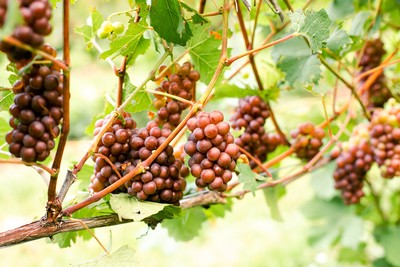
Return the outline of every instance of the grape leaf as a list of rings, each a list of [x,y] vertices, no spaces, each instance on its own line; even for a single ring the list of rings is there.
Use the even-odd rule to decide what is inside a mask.
[[[391,226],[382,229],[378,229],[375,234],[377,241],[382,245],[385,252],[385,257],[387,261],[395,266],[400,266],[400,255],[399,251],[400,243],[400,227],[398,226]]]
[[[336,167],[336,163],[335,162],[331,162],[324,168],[320,168],[316,170],[311,173],[311,186],[312,186],[317,197],[325,200],[329,200],[333,198],[337,195],[337,191],[334,188],[334,179],[332,179],[334,171]]]
[[[327,9],[327,12],[329,16],[332,20],[337,20],[342,19],[351,14],[354,12],[354,5],[353,1],[343,0],[333,0],[330,4]]]
[[[113,55],[115,57],[120,55],[125,56],[135,53],[138,47],[139,42],[141,39],[144,33],[147,29],[147,23],[143,20],[137,23],[130,23],[124,35],[119,36],[114,40],[110,44],[110,49],[103,52],[100,56],[100,58],[104,59]]]
[[[292,24],[292,28],[295,32],[300,34],[305,37],[313,53],[320,51],[326,44],[326,42],[329,37],[329,28],[332,23],[328,15],[324,9],[317,12],[308,10],[306,10],[304,14],[303,10],[299,9],[294,12],[289,14]]]
[[[88,25],[84,25],[80,27],[74,27],[74,32],[82,36],[88,48],[89,47],[91,46],[91,40],[93,36],[92,27],[91,27]]]
[[[188,23],[183,19],[180,8],[179,2],[176,0],[153,0],[151,5],[150,12],[150,24],[159,35],[168,42],[184,46],[189,39],[192,35],[192,32]]]
[[[165,220],[166,219],[172,219],[180,214],[181,210],[180,208],[175,206],[170,205],[168,206],[167,206],[162,210],[155,214],[151,215],[151,216],[144,219],[142,220],[149,226],[154,230],[157,225],[157,224]]]
[[[201,77],[200,80],[206,84],[208,84],[213,76],[219,62],[220,52],[219,47],[221,44],[221,40],[210,34],[209,31],[210,24],[204,24],[200,26],[198,25],[194,26],[193,34],[193,38],[189,39],[188,46],[189,52],[195,67],[200,73]]]
[[[96,35],[97,31],[97,30],[101,28],[101,24],[102,24],[104,20],[103,15],[94,8],[92,8],[91,11],[91,15],[90,15],[91,20],[92,36]]]
[[[216,99],[228,97],[243,98],[249,95],[258,95],[258,90],[254,89],[256,88],[251,88],[248,84],[244,84],[243,87],[239,87],[238,85],[232,84],[225,82],[221,82],[215,89],[215,94],[213,98],[214,99]]]
[[[152,202],[145,201],[141,201],[127,194],[112,194],[110,197],[110,203],[111,207],[121,218],[134,220],[135,221],[140,221],[152,215],[157,213],[162,210],[170,204],[164,204]]]
[[[169,235],[179,241],[187,241],[192,239],[198,235],[202,226],[203,222],[207,221],[207,216],[206,216],[202,207],[193,207],[193,208],[182,210],[180,216],[170,220],[166,220],[162,222],[162,226],[168,230]]]
[[[75,266],[86,267],[93,267],[97,266],[108,267],[116,267],[114,266],[123,267],[128,267],[135,266],[136,261],[135,260],[135,250],[128,245],[124,245],[114,252],[113,252],[109,254],[105,254],[98,258],[81,263]]]
[[[137,92],[131,103],[127,106],[126,111],[135,112],[139,112],[145,110],[150,110],[153,105],[150,97],[148,93],[144,90],[139,90],[141,91]],[[130,81],[129,76],[128,74],[125,74],[124,84],[123,99],[124,101],[136,88]]]
[[[209,21],[205,18],[195,9],[191,7],[185,3],[184,2],[180,2],[180,5],[185,9],[190,12],[192,12],[195,14],[191,16],[193,23],[198,24],[208,23]]]
[[[342,49],[348,45],[352,44],[353,42],[352,40],[347,33],[343,30],[336,28],[327,41],[327,47],[332,51],[337,53],[341,51],[342,51]]]
[[[243,183],[243,190],[248,190],[252,192],[253,196],[255,196],[255,191],[260,183],[256,180],[265,180],[265,178],[260,175],[259,175],[252,171],[249,165],[239,162],[237,165],[236,169],[239,173],[238,178],[239,182]]]
[[[361,11],[360,13],[359,11],[355,17],[353,17],[352,23],[350,28],[349,33],[351,36],[360,36],[360,37],[364,35],[365,29],[364,27],[367,21],[371,14],[370,13],[365,11]]]
[[[129,55],[126,65],[128,66],[126,67],[130,66],[134,65],[134,64],[136,60],[139,55],[144,55],[150,46],[150,40],[145,38],[141,37],[137,45],[137,47],[135,53]]]
[[[5,111],[9,109],[9,108],[13,103],[14,95],[12,91],[7,92],[3,94],[5,95],[0,95],[0,111]]]
[[[312,221],[313,226],[310,233],[309,242],[313,245],[323,248],[330,246],[334,241],[338,241],[345,247],[355,248],[359,245],[363,231],[363,220],[352,213],[353,212],[344,205],[342,200],[338,197],[328,201],[317,198],[309,201],[301,208],[302,212],[308,220]]]
[[[57,243],[60,248],[64,248],[71,247],[72,243],[75,243],[77,238],[78,232],[82,232],[80,231],[76,231],[72,232],[67,232],[54,235],[51,239],[52,244],[53,243]]]
[[[278,201],[281,197],[285,195],[286,191],[284,187],[280,185],[263,189],[264,196],[268,206],[269,206],[272,218],[277,221],[283,221],[278,205]]]
[[[304,87],[313,87],[313,85],[318,84],[318,82],[321,77],[321,64],[316,54],[312,54],[304,39],[300,38],[295,38],[279,44],[275,46],[272,51],[272,57],[277,63],[277,67],[283,71],[286,75],[286,80],[289,85],[297,88]]]

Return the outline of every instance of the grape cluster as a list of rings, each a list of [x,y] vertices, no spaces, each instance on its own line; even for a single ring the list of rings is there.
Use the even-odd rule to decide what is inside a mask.
[[[191,100],[192,99],[196,82],[200,79],[200,75],[198,71],[194,70],[192,64],[186,61],[182,66],[175,64],[176,73],[167,72],[165,79],[160,86],[155,89],[156,91],[163,92],[180,97],[187,100]],[[158,124],[170,129],[174,129],[181,121],[181,113],[190,106],[186,103],[173,99],[156,94],[155,97],[154,105],[158,110],[156,120]],[[165,66],[160,67],[160,72],[166,68]]]
[[[325,132],[321,128],[315,127],[312,123],[308,122],[300,125],[299,128],[291,132],[291,135],[294,139],[293,146],[297,157],[304,160],[311,160],[314,156],[318,154],[319,150],[322,145],[322,140],[325,136]]]
[[[2,28],[5,22],[7,10],[7,0],[0,0],[0,28]]]
[[[52,27],[49,21],[52,15],[51,5],[48,0],[20,0],[20,11],[25,24],[17,26],[12,34],[13,37],[23,43],[35,48],[39,48],[44,42],[43,36],[49,35],[52,31]],[[11,62],[16,62],[24,60],[28,60],[32,58],[32,53],[28,51],[10,44],[4,41],[0,41],[0,51],[5,52]]]
[[[362,92],[361,97],[365,105],[369,107],[382,107],[386,103],[388,99],[392,97],[390,90],[385,86],[385,76],[383,72],[380,75],[370,87],[369,89]],[[361,73],[365,72],[369,70],[378,66],[381,62],[382,57],[386,52],[383,47],[383,42],[379,39],[375,39],[367,41],[359,65],[361,68]],[[364,83],[368,77],[368,76],[361,80],[360,85]]]
[[[149,200],[155,202],[171,203],[179,206],[179,201],[183,196],[183,192],[186,187],[186,180],[180,176],[180,171],[182,167],[182,162],[174,157],[174,151],[172,146],[168,145],[156,158],[150,165],[147,171],[134,177],[132,180],[125,184],[128,189],[128,193],[136,197],[141,200]],[[131,155],[133,160],[132,165],[128,167],[124,175],[135,167],[139,161],[143,161],[149,158],[155,150],[165,142],[167,137],[171,134],[171,130],[166,128],[158,128],[156,121],[150,121],[145,127],[140,129],[132,137],[130,141],[131,147]]]
[[[188,119],[187,126],[191,133],[188,138],[188,142],[184,146],[185,151],[190,157],[188,163],[192,174],[196,179],[196,185],[201,188],[208,187],[210,190],[223,191],[227,190],[227,184],[232,178],[232,173],[235,169],[236,165],[236,161],[239,156],[239,150],[234,142],[234,138],[230,133],[230,125],[223,121],[224,117],[222,113],[218,111],[214,111],[209,114],[205,112],[199,112],[196,117]]]
[[[9,109],[11,116],[9,123],[13,129],[6,136],[6,140],[9,145],[9,150],[14,156],[22,158],[23,161],[30,162],[43,161],[49,156],[50,150],[54,148],[55,144],[54,139],[59,135],[60,131],[59,125],[63,115],[63,76],[56,70],[44,65],[33,65],[32,71],[23,75],[21,80],[16,81],[13,87],[13,92],[15,93],[14,102]]]
[[[366,174],[370,168],[373,162],[373,158],[372,151],[369,140],[369,133],[366,125],[361,125],[353,131],[352,136],[348,142],[342,144],[341,148],[341,152],[336,161],[337,166],[333,176],[335,181],[335,188],[342,191],[342,197],[347,205],[358,203],[364,195],[363,190],[363,182]]]
[[[90,191],[97,192],[115,182],[133,170],[139,163],[148,159],[159,146],[164,143],[167,137],[171,134],[171,130],[166,128],[160,129],[155,121],[150,121],[145,127],[137,129],[136,124],[131,118],[128,113],[124,113],[124,120],[117,120],[114,124],[103,136],[96,152],[105,156],[103,157],[95,156],[95,172],[91,179]],[[181,177],[180,172],[182,166],[182,162],[174,157],[172,148],[169,144],[150,165],[148,169],[143,173],[137,175],[120,187],[116,192],[127,192],[141,200],[147,200],[155,202],[171,203],[177,205],[183,196],[183,192],[186,186],[186,181]],[[107,122],[107,116],[105,120],[99,120],[96,124],[95,135],[99,132],[102,125]],[[114,167],[109,164],[110,161]]]
[[[125,29],[124,25],[120,22],[113,22],[113,23],[108,20],[102,22],[101,26],[97,31],[97,36],[101,39],[109,38],[109,40],[114,40],[118,37],[117,36],[123,33]]]
[[[370,125],[371,144],[373,148],[374,159],[380,167],[382,176],[386,178],[392,178],[395,176],[400,176],[400,104],[389,105],[389,109],[376,109],[373,114]],[[389,100],[389,104],[391,104]]]
[[[93,159],[95,163],[94,173],[91,178],[91,183],[89,187],[90,191],[97,192],[115,182],[119,179],[122,172],[130,162],[130,153],[131,149],[130,144],[130,139],[133,134],[136,127],[136,122],[131,117],[129,113],[123,113],[122,118],[114,120],[113,124],[101,138],[97,146]],[[97,136],[100,131],[102,126],[106,124],[110,119],[110,115],[107,115],[105,119],[98,120],[95,124],[94,136]],[[117,174],[110,164],[110,161],[118,172]],[[126,191],[126,189],[123,185],[120,189],[122,191]]]
[[[231,118],[231,124],[233,129],[238,129],[245,128],[244,132],[235,141],[236,144],[244,149],[256,158],[262,162],[266,160],[267,154],[274,151],[278,145],[282,144],[282,140],[279,135],[266,132],[264,126],[266,119],[270,116],[267,104],[258,96],[248,96],[239,100],[239,105],[236,109],[234,114]],[[258,165],[252,160],[250,160],[250,166],[253,168]]]

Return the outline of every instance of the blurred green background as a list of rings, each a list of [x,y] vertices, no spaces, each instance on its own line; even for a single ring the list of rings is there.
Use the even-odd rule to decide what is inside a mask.
[[[127,243],[136,250],[133,255],[137,266],[272,266],[295,267],[299,266],[316,267],[347,266],[337,261],[337,251],[327,249],[327,246],[311,247],[308,243],[309,233],[314,226],[303,216],[300,208],[313,197],[314,191],[310,183],[310,174],[288,185],[286,195],[278,202],[284,222],[273,221],[262,192],[257,192],[256,197],[249,194],[244,198],[234,200],[232,211],[228,212],[224,218],[217,218],[203,223],[199,236],[188,242],[179,242],[168,236],[167,230],[159,226],[154,230],[149,229],[144,223],[132,223],[118,226],[96,229],[95,233],[104,245],[111,244],[113,251]],[[98,59],[98,54],[94,49],[87,51],[81,38],[72,32],[71,54],[72,58],[71,89],[71,132],[60,177],[64,176],[66,170],[74,162],[78,161],[88,147],[90,140],[85,134],[85,129],[94,116],[102,112],[105,100],[105,92],[115,88],[117,80],[107,63]],[[38,219],[44,214],[47,192],[43,178],[31,168],[23,166],[0,165],[0,201],[1,205],[0,222],[0,233]],[[79,239],[69,248],[61,249],[47,238],[15,246],[0,249],[0,266],[68,266],[82,264],[103,254],[102,250],[95,240],[85,241]],[[305,92],[283,93],[284,103],[273,103],[274,109],[283,128],[287,132],[302,122],[309,120],[319,123],[323,118],[321,99]],[[94,4],[104,15],[116,10],[126,9],[125,1],[107,1],[77,1],[71,11],[73,26],[85,25],[89,12],[88,7]],[[129,72],[132,81],[135,85],[150,70],[157,54],[150,54],[139,57],[135,66]],[[61,23],[61,10],[59,6],[55,11],[56,28],[48,41],[60,50],[62,44]],[[210,103],[206,110],[219,109],[229,114],[237,103],[237,99],[228,99],[223,101]],[[5,72],[5,60],[1,59],[0,83],[4,85],[9,73]],[[373,245],[368,252],[371,256],[379,256],[384,252]],[[298,165],[299,161],[285,160],[282,166]],[[145,113],[136,118],[140,126],[145,123]],[[76,192],[78,186],[74,185],[71,190],[71,195]],[[0,112],[0,116],[4,118],[9,116],[6,112]],[[332,175],[329,171],[318,174],[323,176]],[[239,47],[233,47],[234,51],[243,49],[241,42]],[[245,68],[243,76],[247,77]],[[356,263],[348,266],[358,266]],[[266,78],[273,78],[266,74]]]

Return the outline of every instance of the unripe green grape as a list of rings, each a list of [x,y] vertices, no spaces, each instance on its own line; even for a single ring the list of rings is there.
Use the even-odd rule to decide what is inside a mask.
[[[113,24],[112,22],[113,31],[115,34],[119,34],[123,33],[125,29],[124,25],[120,22],[114,22]]]
[[[103,39],[107,38],[109,34],[106,32],[101,28],[102,29],[98,29],[97,32],[97,34],[98,38]]]
[[[113,31],[113,26],[111,22],[107,20],[105,21],[103,21],[102,25],[101,23],[101,27],[100,29],[104,32],[109,34],[110,33]]]
[[[114,33],[110,33],[112,34],[109,34],[108,39],[111,41],[115,40],[117,37],[118,36]]]

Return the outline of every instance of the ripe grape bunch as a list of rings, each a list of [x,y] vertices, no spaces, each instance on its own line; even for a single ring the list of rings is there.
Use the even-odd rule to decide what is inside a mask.
[[[196,82],[200,79],[200,75],[198,71],[194,70],[192,64],[186,61],[182,66],[175,64],[176,73],[172,73],[167,71],[165,79],[160,86],[155,89],[157,91],[166,93],[180,97],[186,100],[191,100],[194,95],[194,90]],[[166,97],[162,95],[155,94],[154,106],[158,109],[156,120],[158,124],[168,128],[173,129],[181,122],[181,113],[190,106],[188,104],[178,100]],[[167,66],[161,66],[159,70],[161,73]]]
[[[118,119],[114,124],[102,137],[95,155],[95,169],[94,174],[91,179],[90,191],[97,192],[114,183],[134,169],[141,162],[147,160],[158,147],[165,142],[166,138],[171,134],[171,130],[166,128],[160,129],[157,125],[155,121],[151,121],[143,128],[136,129],[136,124],[130,117],[129,113],[124,113],[124,122]],[[174,158],[172,146],[168,145],[155,159],[150,165],[147,171],[137,175],[113,193],[126,192],[142,200],[147,200],[155,202],[171,203],[179,206],[179,201],[183,196],[183,192],[186,187],[186,182],[180,175],[180,170],[182,166],[182,162]],[[96,124],[95,134],[98,134],[102,125],[106,123],[108,118],[106,116],[106,120],[100,120]]]
[[[174,157],[174,148],[168,144],[165,149],[160,153],[150,165],[147,171],[136,176],[125,185],[128,189],[128,193],[136,197],[141,200],[149,200],[154,202],[171,203],[175,205],[179,205],[179,201],[183,196],[183,192],[186,187],[186,180],[179,174],[182,167],[182,162]],[[132,165],[127,168],[124,175],[134,168],[139,162],[147,160],[151,156],[153,152],[161,146],[171,134],[171,130],[167,128],[159,128],[155,121],[149,121],[145,127],[140,129],[132,137],[130,141],[131,147],[131,155],[133,160]]]
[[[46,159],[55,145],[54,139],[59,135],[60,131],[59,125],[63,116],[63,77],[57,69],[44,65],[38,65],[34,64],[30,72],[24,74],[21,79],[15,82],[13,86],[13,92],[15,93],[14,102],[9,109],[11,116],[9,123],[13,129],[6,136],[6,140],[9,145],[9,152],[15,156],[22,158],[23,161],[30,162],[42,161]]]
[[[267,104],[258,96],[248,96],[239,100],[239,105],[236,109],[235,113],[231,118],[231,124],[233,129],[239,130],[243,127],[245,130],[234,142],[252,155],[261,162],[265,161],[268,153],[273,152],[282,141],[279,135],[266,132],[264,126],[266,119],[270,116]],[[250,159],[250,165],[252,169],[257,166],[256,162]]]
[[[7,10],[7,0],[0,0],[0,28],[2,28],[5,22]]]
[[[21,0],[19,8],[24,22],[24,24],[16,27],[11,36],[21,42],[34,48],[39,48],[43,45],[44,41],[43,37],[48,35],[52,32],[52,27],[49,21],[52,15],[52,11],[51,6],[48,0]],[[0,51],[5,52],[11,62],[18,62],[24,60],[30,60],[33,55],[31,52],[10,44],[5,41],[0,41]]]
[[[363,188],[363,183],[366,174],[369,170],[373,162],[372,150],[370,145],[368,129],[366,125],[360,125],[355,128],[349,141],[341,144],[341,153],[336,160],[337,166],[333,176],[335,181],[335,188],[342,191],[342,197],[347,205],[358,203],[364,195]]]
[[[121,118],[114,121],[113,124],[101,138],[97,146],[93,159],[95,162],[94,173],[91,178],[91,182],[89,186],[90,191],[97,192],[117,181],[121,177],[121,173],[124,167],[125,166],[130,163],[130,153],[131,149],[129,141],[136,127],[136,122],[131,118],[130,114],[124,112]],[[107,115],[105,119],[98,120],[95,124],[94,136],[98,135],[102,126],[106,124],[111,117],[110,115]],[[119,189],[126,192],[126,188],[123,186]],[[116,173],[111,164],[115,166]]]
[[[322,145],[322,140],[325,136],[325,132],[321,128],[315,127],[312,123],[308,122],[300,125],[298,129],[293,131],[291,134],[292,138],[294,138],[293,145],[297,157],[304,160],[308,160],[312,159],[316,155],[317,155]]]
[[[396,176],[400,176],[400,104],[393,101],[389,101],[387,107],[384,109],[376,109],[373,114],[370,125],[371,144],[373,148],[374,159],[380,167],[382,176],[386,178],[392,178]]]
[[[366,106],[371,107],[382,107],[392,96],[390,91],[385,84],[386,80],[383,71],[371,86],[370,86],[368,90],[361,92],[361,97]],[[383,47],[383,42],[379,39],[376,39],[367,41],[359,65],[361,68],[360,74],[378,66],[381,62],[382,57],[386,52]],[[368,76],[361,80],[360,87],[368,78]]]
[[[214,111],[209,114],[205,112],[199,112],[196,117],[190,118],[187,123],[187,127],[191,132],[184,147],[185,151],[190,157],[188,164],[192,174],[196,179],[195,183],[198,187],[203,188],[208,187],[210,190],[223,191],[227,190],[227,184],[232,178],[232,173],[236,167],[236,161],[239,156],[239,150],[234,142],[234,138],[230,133],[230,125],[223,121],[224,117],[222,113],[218,111]]]

